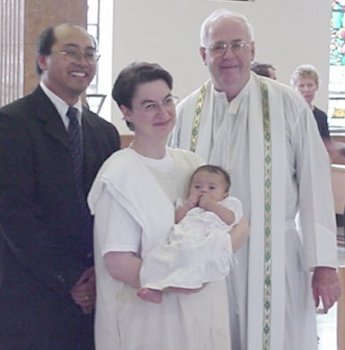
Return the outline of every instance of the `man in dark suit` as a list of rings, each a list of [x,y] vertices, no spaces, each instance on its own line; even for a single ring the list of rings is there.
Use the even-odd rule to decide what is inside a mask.
[[[0,233],[0,349],[5,350],[73,350],[94,349],[93,330],[93,309],[95,297],[95,280],[92,255],[92,219],[86,204],[86,196],[99,168],[107,157],[120,148],[119,136],[115,127],[81,106],[80,97],[85,91],[95,74],[98,57],[94,41],[83,28],[68,24],[62,24],[44,31],[39,38],[37,50],[37,69],[40,76],[40,84],[33,93],[0,109],[0,222],[2,226]]]

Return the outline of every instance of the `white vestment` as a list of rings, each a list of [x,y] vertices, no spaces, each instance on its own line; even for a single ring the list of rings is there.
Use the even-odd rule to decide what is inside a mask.
[[[229,234],[232,227],[238,223],[242,217],[242,207],[240,202],[237,198],[231,197],[227,197],[219,203],[233,212],[235,220],[230,226],[223,221],[214,213],[198,207],[189,210],[184,218],[177,224],[175,224],[169,235],[167,242],[161,246],[157,246],[146,254],[141,267],[140,274],[141,285],[144,287],[161,290],[168,287],[175,287],[195,289],[200,287],[205,283],[222,280],[229,274],[232,255],[231,239]]]
[[[163,294],[162,304],[155,304],[144,301],[136,296],[137,290],[111,276],[106,267],[103,257],[108,252],[132,252],[145,259],[145,254],[152,248],[165,242],[174,223],[175,211],[173,204],[177,197],[186,197],[188,182],[193,172],[201,163],[201,159],[193,153],[180,150],[167,149],[167,157],[161,160],[149,159],[141,156],[130,148],[115,153],[104,163],[96,178],[88,197],[88,201],[91,211],[95,216],[94,240],[96,279],[97,292],[95,329],[97,350],[174,350],[179,349],[190,350],[231,349],[228,314],[228,301],[225,281],[210,283],[198,293],[186,294],[168,292]]]
[[[315,310],[311,292],[310,271],[316,266],[337,267],[335,213],[331,187],[329,158],[318,132],[314,117],[302,97],[285,85],[252,74],[250,80],[235,99],[228,103],[225,94],[214,90],[213,85],[209,82],[206,93],[197,138],[196,152],[208,163],[222,166],[232,174],[232,194],[242,200],[244,216],[249,219],[250,235],[249,242],[236,253],[238,264],[232,269],[229,280],[232,343],[235,350],[316,350],[317,344]],[[170,143],[175,147],[190,149],[193,120],[199,89],[183,100],[178,107],[178,121]],[[260,80],[267,84],[269,105],[271,148],[269,153],[265,148]],[[264,224],[265,216],[264,193],[268,188],[271,193],[270,208],[271,232],[269,236],[270,257],[264,254],[266,247]],[[264,162],[271,163],[272,181],[264,184]],[[296,230],[295,217],[299,210],[302,232]],[[268,291],[263,286],[268,272],[270,278]],[[269,326],[263,327],[263,319]]]

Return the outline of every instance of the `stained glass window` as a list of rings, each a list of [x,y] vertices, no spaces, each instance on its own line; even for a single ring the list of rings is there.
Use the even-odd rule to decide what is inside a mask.
[[[337,0],[332,1],[332,6],[331,29],[331,35],[330,58],[330,64],[338,66],[345,65],[345,26],[344,19],[345,5],[345,1]]]
[[[331,25],[330,52],[330,65],[329,88],[329,124],[332,130],[345,129],[345,0],[332,0]]]

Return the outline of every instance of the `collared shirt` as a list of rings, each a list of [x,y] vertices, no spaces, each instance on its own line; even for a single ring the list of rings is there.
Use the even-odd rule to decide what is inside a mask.
[[[80,98],[75,105],[71,106],[68,105],[67,103],[54,93],[41,81],[40,86],[44,92],[50,100],[54,105],[58,112],[61,118],[66,129],[68,129],[69,121],[69,119],[66,114],[68,110],[69,107],[75,107],[78,111],[78,121],[81,126],[82,110],[82,106]]]
[[[251,78],[248,81],[236,97],[233,98],[230,102],[227,100],[226,93],[215,90],[212,85],[212,92],[214,95],[213,120],[212,125],[212,146],[219,136],[219,133],[222,128],[226,128],[230,134],[234,123],[238,122],[236,116],[241,115],[247,115],[248,111],[248,103],[250,86]]]

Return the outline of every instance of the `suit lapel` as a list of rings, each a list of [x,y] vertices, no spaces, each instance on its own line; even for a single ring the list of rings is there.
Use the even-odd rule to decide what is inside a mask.
[[[52,102],[48,98],[40,87],[37,88],[32,95],[37,112],[37,117],[43,125],[45,131],[65,146],[68,147],[67,138],[67,133],[64,125],[61,118]]]
[[[83,138],[84,156],[84,168],[87,184],[88,184],[90,180],[90,176],[92,176],[95,162],[97,162],[97,158],[99,143],[96,141],[100,138],[97,126],[92,117],[90,117],[90,113],[87,109],[83,108],[82,127]]]
[[[93,180],[95,169],[98,163],[98,157],[103,151],[99,149],[99,144],[98,140],[104,138],[97,125],[97,121],[87,109],[83,107],[82,125],[82,129],[84,153],[84,176],[86,188],[90,187]],[[67,132],[61,118],[52,102],[49,99],[44,93],[42,89],[38,86],[36,90],[32,94],[32,104],[36,109],[36,117],[42,124],[44,129],[50,136],[54,138],[67,148],[68,148],[68,143]]]

